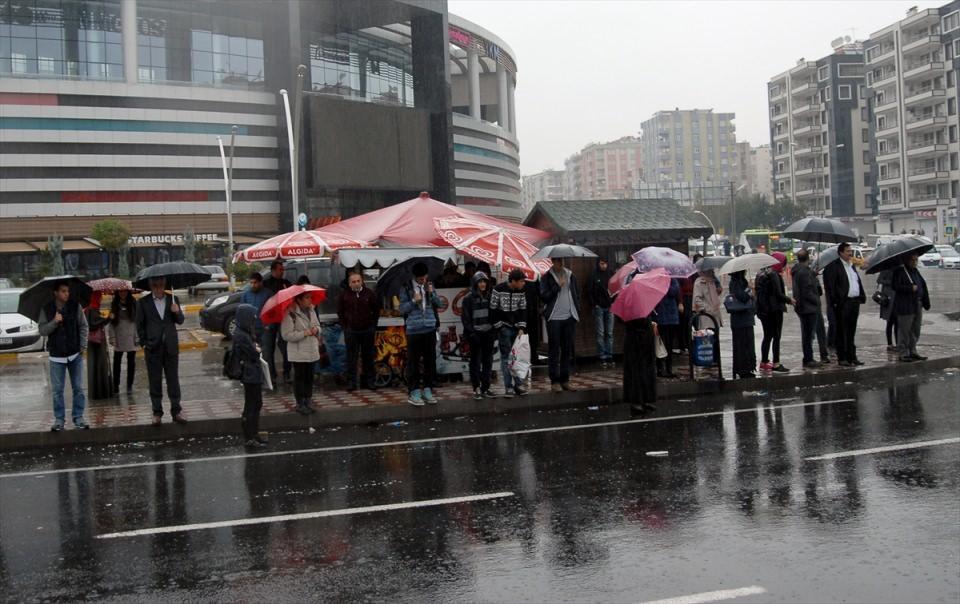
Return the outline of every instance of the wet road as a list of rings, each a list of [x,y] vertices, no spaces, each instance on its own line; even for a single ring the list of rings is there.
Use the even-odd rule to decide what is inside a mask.
[[[704,593],[718,601],[738,594],[737,602],[957,602],[960,597],[960,369],[904,380],[894,389],[855,384],[803,393],[755,393],[732,400],[711,399],[666,403],[650,418],[633,418],[623,406],[404,425],[331,429],[312,434],[275,434],[267,454],[248,455],[228,438],[0,456],[0,599],[12,601],[101,599],[109,601],[246,601],[295,602],[334,600],[549,602],[574,601],[642,602]]]

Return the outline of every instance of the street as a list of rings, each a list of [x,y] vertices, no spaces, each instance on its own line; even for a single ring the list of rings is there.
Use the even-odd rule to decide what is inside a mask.
[[[0,456],[0,591],[5,601],[82,600],[173,602],[205,600],[294,602],[340,600],[545,602],[572,601],[642,602],[700,594],[702,598],[666,601],[819,602],[956,602],[960,596],[960,437],[960,369],[902,379],[894,389],[852,384],[806,392],[749,392],[737,397],[670,401],[652,418],[633,418],[623,406],[364,427],[322,428],[316,433],[275,433],[267,453],[246,454],[231,437],[9,454]]]

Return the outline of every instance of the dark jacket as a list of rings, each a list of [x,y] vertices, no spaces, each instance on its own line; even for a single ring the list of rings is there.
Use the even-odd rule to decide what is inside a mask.
[[[544,305],[543,314],[544,318],[549,321],[552,314],[561,289],[551,269],[544,274],[540,280],[540,298]],[[571,294],[573,307],[576,312],[576,317],[581,317],[580,291],[574,273],[568,269],[564,269],[568,275],[568,283]]]
[[[608,287],[608,282],[615,275],[614,271],[609,268],[601,272],[599,262],[586,286],[586,294],[588,302],[594,307],[605,309],[610,308],[612,301],[609,294]]]
[[[263,330],[263,325],[260,319],[260,314],[266,302],[276,293],[266,287],[261,286],[260,290],[255,292],[249,287],[242,292],[240,300],[241,304],[248,304],[253,306],[256,312],[255,318],[256,330],[257,335],[262,334]]]
[[[379,319],[380,307],[376,294],[369,288],[364,286],[359,292],[355,292],[348,287],[342,290],[338,302],[337,312],[340,324],[344,331],[356,333],[370,331],[376,327]]]
[[[824,288],[826,292],[828,304],[835,307],[847,299],[850,286],[846,271],[845,264],[842,260],[838,260],[827,265],[823,272],[823,278]],[[854,271],[857,276],[860,294],[857,299],[861,304],[865,302],[866,298],[864,288],[859,274],[854,266]]]
[[[744,303],[753,301],[753,296],[745,277],[741,274],[733,274],[730,279],[729,286],[729,294],[739,301]],[[754,326],[755,322],[754,318],[755,313],[753,309],[743,311],[730,313],[730,325],[732,329]]]
[[[527,329],[527,296],[524,290],[515,291],[511,289],[507,281],[494,287],[491,297],[490,306],[492,314],[491,319],[495,328]]]
[[[465,335],[493,333],[493,326],[491,304],[492,294],[489,288],[489,281],[484,273],[478,271],[472,278],[470,291],[464,298],[462,302],[462,313],[461,317]],[[486,292],[481,293],[478,288],[478,283],[482,280],[487,281],[488,285]]]
[[[234,358],[240,363],[242,370],[241,382],[245,384],[263,384],[263,375],[260,360],[260,354],[255,347],[257,310],[252,304],[241,304],[237,307],[235,318],[237,327],[233,335],[232,347]]]
[[[893,279],[894,269],[888,269],[881,272],[877,279],[877,285],[882,297],[885,302],[880,305],[880,318],[888,322],[891,318],[891,313],[895,318],[895,313],[893,313],[894,302],[896,295],[893,285]]]
[[[895,315],[909,315],[916,314],[921,306],[925,311],[930,309],[929,295],[925,281],[917,269],[908,269],[905,265],[893,270],[893,288],[896,294],[893,302]],[[913,286],[918,285],[918,290],[914,293]]]
[[[89,330],[83,311],[75,300],[69,299],[60,312],[63,319],[62,323],[58,324],[53,321],[57,311],[56,302],[52,301],[44,307],[38,320],[39,332],[47,338],[46,346],[51,357],[68,357],[86,350]]]
[[[790,303],[791,299],[786,295],[784,282],[780,274],[773,270],[766,270],[758,275],[756,283],[757,295],[757,314],[762,317],[786,312],[786,305]]]
[[[179,351],[178,343],[177,326],[184,323],[184,315],[182,309],[177,313],[170,312],[174,296],[167,294],[165,298],[165,312],[163,318],[159,316],[155,306],[152,293],[148,293],[138,300],[137,305],[136,320],[138,339],[146,352],[152,352],[164,349],[169,355],[177,355]]]
[[[658,325],[670,326],[679,325],[680,321],[678,304],[681,300],[680,287],[679,279],[671,279],[668,291],[655,308]]]
[[[795,309],[798,315],[813,314],[820,311],[820,300],[819,285],[815,274],[808,264],[798,264],[792,269],[793,291],[793,295],[797,302]]]
[[[263,280],[263,287],[269,290],[274,294],[275,294],[281,290],[291,286],[291,282],[284,278],[278,279],[271,275]]]

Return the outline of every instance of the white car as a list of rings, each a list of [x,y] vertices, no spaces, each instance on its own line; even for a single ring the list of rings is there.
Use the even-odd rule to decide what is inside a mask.
[[[43,351],[45,342],[39,333],[38,324],[27,317],[16,312],[22,288],[16,289],[0,289],[0,352],[20,352]]]
[[[932,267],[936,267],[940,265],[941,255],[937,248],[935,246],[933,249],[919,256],[919,263],[923,266]]]
[[[956,269],[960,268],[960,253],[952,247],[947,245],[937,245],[936,249],[939,253],[941,257],[939,264],[940,268],[951,269]]]
[[[215,265],[204,265],[203,268],[209,271],[212,276],[210,280],[199,284],[188,289],[189,293],[192,295],[199,293],[204,293],[214,291],[227,291],[229,288],[229,278],[222,267]]]

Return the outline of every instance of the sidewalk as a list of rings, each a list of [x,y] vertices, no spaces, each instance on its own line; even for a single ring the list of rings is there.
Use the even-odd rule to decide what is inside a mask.
[[[52,417],[45,356],[39,355],[12,365],[0,365],[0,449],[87,443],[110,443],[238,432],[243,395],[240,385],[220,376],[221,339],[208,334],[209,348],[182,352],[180,365],[184,413],[191,423],[183,427],[171,423],[168,414],[162,427],[153,427],[144,366],[140,363],[134,392],[105,400],[88,402],[86,417],[93,429],[86,431],[67,430],[56,435],[49,432]],[[577,391],[560,394],[551,393],[544,369],[537,369],[529,396],[473,401],[469,383],[445,383],[437,389],[440,405],[416,408],[406,403],[406,392],[401,387],[349,393],[330,382],[315,386],[315,414],[306,418],[296,414],[290,385],[281,385],[279,391],[265,393],[261,424],[264,430],[297,429],[340,423],[375,423],[434,417],[528,411],[536,409],[607,404],[620,401],[621,367],[603,370],[590,361],[581,361],[571,382]],[[785,374],[762,374],[756,379],[731,381],[729,328],[721,331],[721,350],[725,382],[712,378],[690,381],[686,354],[674,359],[674,371],[679,378],[659,380],[658,389],[661,411],[669,408],[669,401],[708,393],[781,389],[866,380],[881,382],[900,376],[960,365],[960,323],[935,314],[925,318],[920,350],[931,361],[908,364],[896,363],[895,355],[886,351],[882,322],[870,315],[862,316],[858,333],[859,357],[866,365],[852,370],[832,364],[814,372],[800,369],[800,341],[796,315],[786,316],[780,361],[792,370]],[[762,328],[756,327],[758,363]]]

